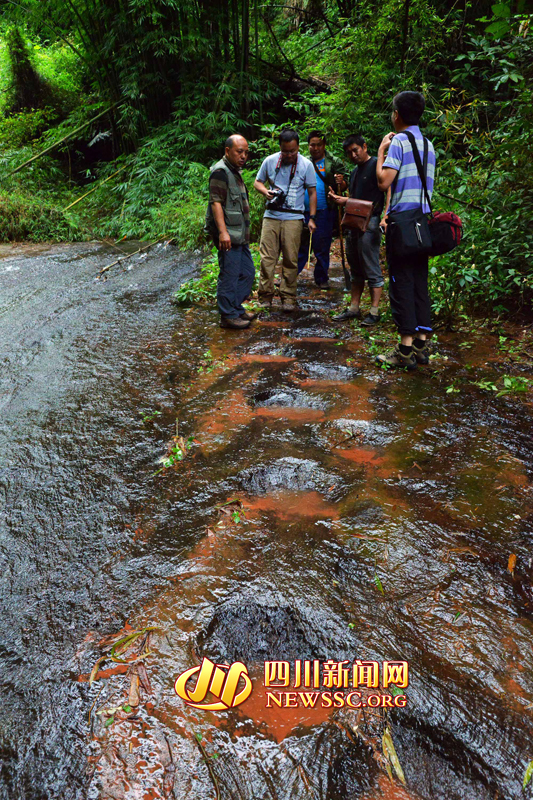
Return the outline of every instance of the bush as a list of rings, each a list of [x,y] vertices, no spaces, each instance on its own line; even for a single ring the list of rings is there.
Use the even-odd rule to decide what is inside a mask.
[[[70,241],[80,238],[81,231],[67,218],[63,212],[52,204],[39,199],[20,194],[11,193],[0,195],[0,241],[5,242],[26,240],[35,242],[48,241]]]

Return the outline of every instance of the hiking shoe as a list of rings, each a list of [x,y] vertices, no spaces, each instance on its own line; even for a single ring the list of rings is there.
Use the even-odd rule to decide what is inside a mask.
[[[262,297],[264,298],[259,298],[259,299],[261,310],[267,311],[271,311],[272,309],[273,298],[271,297]]]
[[[376,362],[379,366],[386,365],[393,368],[404,368],[408,370],[413,370],[417,368],[417,361],[414,352],[411,352],[407,357],[400,351],[399,344],[395,348],[388,353],[376,357]]]
[[[220,328],[237,329],[247,329],[250,325],[250,320],[239,317],[233,318],[229,318],[221,317],[220,324]]]
[[[372,313],[368,313],[366,317],[362,320],[361,324],[362,326],[371,327],[375,325],[379,322],[381,318],[380,314],[374,315]]]
[[[294,312],[296,308],[296,305],[294,301],[290,300],[284,298],[282,301],[282,311],[289,313]]]
[[[317,284],[318,289],[326,291],[330,289],[330,287],[329,282],[323,282],[325,283]]]
[[[257,313],[249,311],[245,311],[244,313],[240,315],[241,320],[242,319],[251,321],[257,318]]]
[[[422,365],[426,365],[429,363],[429,359],[430,351],[428,342],[426,341],[422,347],[417,347],[413,342],[413,353],[415,356],[417,363]]]
[[[358,311],[353,311],[348,307],[342,312],[333,316],[332,315],[332,320],[337,321],[341,321],[353,319],[361,319],[361,314],[360,310]]]

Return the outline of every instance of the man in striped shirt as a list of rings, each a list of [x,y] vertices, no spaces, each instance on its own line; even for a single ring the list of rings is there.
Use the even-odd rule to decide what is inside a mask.
[[[400,344],[390,353],[378,356],[378,362],[393,367],[417,368],[417,364],[427,364],[429,360],[427,337],[431,332],[431,304],[428,291],[428,255],[418,255],[403,257],[395,253],[387,236],[387,260],[389,272],[389,291],[392,314],[400,335]],[[405,130],[413,134],[422,164],[424,159],[424,139],[418,124],[425,108],[425,99],[419,92],[402,91],[393,98],[392,121],[396,132],[385,135],[379,148],[376,172],[379,189],[385,191],[391,186],[391,198],[389,212],[398,212],[422,208],[423,213],[430,213],[415,161],[412,147]],[[433,190],[435,167],[435,153],[432,143],[428,141],[427,187],[430,198]]]

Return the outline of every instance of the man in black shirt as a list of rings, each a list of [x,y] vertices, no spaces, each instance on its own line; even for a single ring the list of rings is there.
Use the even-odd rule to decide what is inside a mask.
[[[371,299],[371,309],[361,324],[368,327],[375,325],[380,320],[379,303],[384,282],[379,259],[382,229],[385,230],[385,219],[390,199],[390,188],[385,202],[385,194],[378,187],[376,173],[377,158],[369,155],[364,137],[358,135],[351,135],[343,143],[344,150],[349,159],[356,165],[350,176],[349,185],[349,197],[372,202],[374,207],[372,216],[367,230],[364,234],[356,230],[348,230],[345,235],[346,251],[351,273],[351,304],[343,312],[333,317],[336,321],[352,319],[361,319],[360,302],[366,280],[369,288]],[[335,195],[330,189],[330,197],[338,205],[345,205],[348,198]]]

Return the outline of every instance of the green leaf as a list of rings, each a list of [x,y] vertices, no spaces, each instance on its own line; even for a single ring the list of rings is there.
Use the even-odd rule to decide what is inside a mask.
[[[511,10],[509,5],[505,3],[499,3],[492,6],[492,11],[495,17],[509,18],[511,14]]]
[[[379,591],[384,595],[384,589],[381,581],[378,575],[376,573],[374,577],[374,582]]]
[[[523,789],[527,789],[526,788],[531,779],[533,775],[533,760],[532,760],[527,767],[524,775],[523,784]]]
[[[404,694],[404,690],[403,690],[399,688],[395,685],[391,684],[389,688],[393,697]]]
[[[110,716],[104,723],[104,727],[109,727],[113,724],[115,720],[114,716]]]

